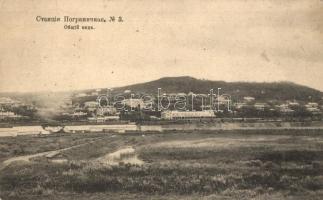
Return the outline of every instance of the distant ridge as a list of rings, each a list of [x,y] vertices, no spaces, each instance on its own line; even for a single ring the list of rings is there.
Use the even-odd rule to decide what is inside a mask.
[[[112,94],[118,94],[122,93],[126,90],[130,90],[134,93],[142,93],[156,95],[158,88],[162,88],[162,93],[188,93],[190,92],[208,94],[212,88],[216,94],[217,88],[221,88],[221,94],[225,93],[231,95],[233,99],[237,100],[241,99],[245,96],[251,96],[261,101],[275,100],[282,101],[288,100],[307,101],[318,101],[322,100],[323,92],[309,87],[285,81],[279,82],[235,82],[215,81],[202,79],[198,79],[188,76],[181,76],[177,77],[165,77],[152,81],[120,87],[113,88]],[[96,90],[94,89],[89,89],[85,90],[81,90],[60,92],[42,92],[10,93],[0,93],[0,96],[16,97],[30,101],[30,102],[34,100],[38,101],[40,97],[58,97],[80,93],[90,93]],[[102,89],[105,95],[106,89]],[[92,98],[96,100],[96,97]],[[54,99],[58,98],[51,98]]]
[[[130,90],[135,93],[142,93],[157,94],[157,89],[162,87],[162,91],[168,93],[175,93],[182,92],[186,93],[190,92],[207,94],[213,88],[216,93],[217,88],[221,88],[221,94],[226,93],[236,98],[241,98],[245,96],[252,96],[259,100],[284,100],[317,101],[322,99],[323,95],[321,91],[305,86],[293,83],[294,82],[265,82],[261,83],[257,82],[235,82],[215,81],[198,79],[188,76],[182,76],[178,77],[166,77],[156,80],[144,83],[136,84],[122,87],[114,88],[114,92],[121,93],[125,90]]]

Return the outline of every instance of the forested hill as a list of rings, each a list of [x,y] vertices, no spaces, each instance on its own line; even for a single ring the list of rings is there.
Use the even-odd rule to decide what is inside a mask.
[[[230,95],[236,98],[241,98],[245,96],[250,96],[254,97],[259,100],[270,100],[274,99],[279,100],[287,100],[316,101],[321,100],[323,96],[322,92],[306,86],[300,85],[290,82],[265,82],[261,83],[257,82],[234,82],[216,81],[196,79],[196,78],[185,76],[180,77],[167,77],[156,80],[144,83],[115,88],[114,91],[120,93],[126,90],[130,90],[135,93],[140,92],[142,93],[157,94],[157,89],[162,88],[163,93],[177,93],[182,92],[186,93],[190,92],[199,93],[203,93],[207,94],[213,88],[216,94],[217,88],[221,88],[221,93],[231,94]]]

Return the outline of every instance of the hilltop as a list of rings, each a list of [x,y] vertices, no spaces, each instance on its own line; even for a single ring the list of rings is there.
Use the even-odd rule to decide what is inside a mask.
[[[187,93],[191,92],[199,94],[201,93],[206,94],[210,93],[210,89],[214,89],[214,93],[217,93],[217,88],[221,88],[221,94],[228,94],[236,99],[240,99],[246,96],[250,96],[254,97],[258,100],[280,100],[282,101],[287,100],[310,101],[318,101],[322,100],[323,92],[309,87],[293,83],[294,82],[237,82],[215,81],[195,78],[187,76],[182,76],[178,77],[166,77],[156,80],[148,82],[113,88],[112,94],[118,94],[122,93],[126,90],[131,90],[132,93],[140,93],[156,95],[158,88],[162,88],[162,93]],[[17,98],[21,100],[32,102],[35,101],[39,103],[39,99],[43,100],[45,96],[48,101],[58,98],[55,96],[62,96],[66,97],[72,95],[72,94],[83,93],[91,94],[96,89],[86,89],[88,90],[83,90],[60,92],[23,93],[1,93],[0,96],[5,96]],[[106,94],[106,89],[102,89],[100,93]]]
[[[190,92],[207,94],[213,88],[216,93],[217,88],[221,88],[221,94],[225,93],[235,97],[236,98],[241,98],[245,96],[252,96],[259,100],[267,100],[271,99],[280,100],[286,100],[315,101],[321,100],[323,96],[322,92],[312,88],[290,82],[238,82],[213,81],[209,80],[199,79],[187,76],[182,76],[180,77],[166,77],[156,80],[144,83],[136,84],[122,87],[114,88],[114,93],[120,93],[126,90],[130,90],[135,93],[140,93],[157,94],[157,89],[162,87],[162,91],[168,93],[175,93],[182,92],[186,93]]]

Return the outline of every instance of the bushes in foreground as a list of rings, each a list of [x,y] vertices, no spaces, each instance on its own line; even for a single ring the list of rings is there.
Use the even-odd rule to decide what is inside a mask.
[[[233,189],[252,190],[259,188],[275,190],[287,190],[291,191],[314,190],[323,189],[323,183],[318,176],[292,176],[280,170],[257,170],[246,172],[228,170],[226,171],[220,170],[215,167],[208,167],[201,165],[201,168],[197,167],[187,167],[172,165],[148,165],[140,166],[125,164],[107,167],[83,163],[75,164],[56,164],[55,165],[37,164],[33,166],[29,166],[28,169],[22,167],[16,167],[15,173],[9,173],[0,177],[2,189],[9,191],[16,190],[30,190],[32,194],[38,192],[45,193],[54,191],[83,192],[127,192],[157,194],[164,194],[168,193],[179,194],[191,194],[195,193],[202,194],[220,193],[224,191]]]

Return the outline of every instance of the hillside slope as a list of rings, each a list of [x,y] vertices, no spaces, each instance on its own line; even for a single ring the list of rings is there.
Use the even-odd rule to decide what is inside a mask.
[[[213,88],[216,93],[217,88],[221,88],[221,94],[225,93],[235,97],[236,98],[241,98],[245,96],[252,96],[259,100],[266,100],[270,99],[283,100],[289,100],[312,101],[310,100],[316,101],[321,100],[323,93],[317,90],[290,82],[275,82],[269,83],[265,82],[261,83],[251,82],[233,82],[217,81],[203,80],[185,76],[181,77],[167,77],[159,79],[154,81],[138,84],[131,85],[123,87],[115,88],[113,92],[120,93],[126,90],[130,90],[135,93],[139,92],[153,94],[157,94],[157,89],[162,88],[163,93],[171,93],[182,92],[186,93],[190,92],[199,93],[203,93],[207,94]]]

